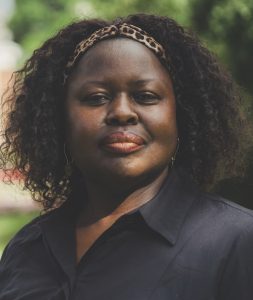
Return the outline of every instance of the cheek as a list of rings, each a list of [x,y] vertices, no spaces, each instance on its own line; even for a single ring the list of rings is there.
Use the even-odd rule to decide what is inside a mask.
[[[81,135],[85,135],[91,133],[92,135],[92,131],[96,130],[96,128],[98,125],[98,121],[97,117],[81,108],[77,107],[77,108],[69,110],[68,114],[67,115],[67,131],[69,135],[74,135],[72,136]]]
[[[67,143],[70,149],[73,154],[77,152],[78,152],[79,149],[87,148],[90,141],[91,142],[92,141],[92,137],[96,134],[95,133],[97,126],[97,122],[95,118],[91,118],[89,114],[83,112],[79,109],[75,110],[72,110],[68,112],[66,126],[66,137]]]
[[[158,114],[153,114],[157,117],[152,119],[152,121],[148,124],[153,136],[154,141],[154,145],[153,150],[155,156],[160,156],[160,160],[168,161],[173,155],[175,151],[177,143],[178,132],[177,127],[175,106],[165,106],[160,110]]]
[[[152,112],[146,122],[148,129],[152,134],[154,139],[155,139],[161,143],[167,143],[167,141],[171,142],[170,140],[176,137],[177,137],[177,128],[176,113],[175,106],[173,105],[164,105],[159,108],[159,109],[152,111]]]

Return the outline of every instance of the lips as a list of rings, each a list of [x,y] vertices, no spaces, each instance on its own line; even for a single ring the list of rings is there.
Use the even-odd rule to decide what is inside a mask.
[[[126,154],[138,151],[139,150],[145,145],[145,140],[141,137],[135,134],[127,132],[115,132],[111,134],[110,134],[103,139],[101,144],[104,149],[110,152],[117,153],[121,153]]]

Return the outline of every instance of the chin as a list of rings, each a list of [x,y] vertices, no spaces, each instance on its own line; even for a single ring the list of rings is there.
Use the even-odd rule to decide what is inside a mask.
[[[135,184],[148,181],[153,180],[161,174],[167,167],[167,165],[165,166],[158,165],[147,168],[141,165],[135,164],[137,165],[129,165],[119,166],[116,168],[111,168],[107,171],[103,170],[104,176],[108,182],[109,185],[112,182],[120,184],[128,184],[135,185]]]

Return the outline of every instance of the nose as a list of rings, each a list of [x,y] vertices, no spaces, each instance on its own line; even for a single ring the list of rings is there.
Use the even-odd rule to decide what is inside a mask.
[[[138,114],[134,111],[133,107],[133,103],[131,103],[131,99],[125,95],[121,95],[113,99],[108,107],[108,110],[106,118],[106,124],[109,125],[119,126],[120,125],[136,125],[138,122]]]

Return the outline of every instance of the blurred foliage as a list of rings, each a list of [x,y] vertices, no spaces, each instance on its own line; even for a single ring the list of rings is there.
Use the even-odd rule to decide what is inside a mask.
[[[4,248],[17,231],[25,224],[38,215],[38,212],[30,212],[28,213],[18,213],[6,214],[0,215],[0,258],[2,253]]]
[[[62,27],[72,21],[82,18],[102,18],[111,19],[120,16],[126,15],[137,12],[144,12],[158,14],[169,15],[175,18],[182,24],[189,24],[190,10],[189,1],[185,0],[170,1],[166,0],[155,0],[151,1],[137,0],[123,0],[119,1],[115,0],[108,1],[98,0],[87,1],[74,0],[70,1],[66,0],[16,0],[16,9],[11,21],[10,19],[9,26],[13,31],[15,41],[21,44],[25,51],[26,57],[30,55],[32,51],[41,45],[41,43],[58,31]],[[181,13],[183,9],[184,13]]]
[[[16,11],[10,22],[10,26],[13,31],[15,40],[22,45],[27,57],[45,40],[58,31],[58,29],[72,21],[81,18],[95,18],[99,17],[110,19],[138,12],[142,12],[168,16],[173,18],[181,24],[188,27],[197,33],[203,41],[221,60],[232,73],[234,77],[242,87],[245,101],[244,106],[248,114],[252,113],[252,105],[253,85],[251,82],[253,75],[253,61],[252,57],[253,49],[253,0],[247,0],[139,0],[74,0],[70,1],[66,0],[16,0]],[[222,194],[249,207],[253,208],[253,204],[251,200],[253,193],[253,160],[249,167],[249,173],[247,179],[243,182],[224,184],[217,190]],[[241,192],[238,193],[230,192],[235,189]],[[242,201],[239,199],[247,199]]]
[[[239,83],[246,88],[251,95],[253,94],[253,86],[251,81],[253,73],[253,61],[252,57],[253,49],[253,0],[224,0],[220,1],[216,0],[204,0],[206,1],[193,0],[195,3],[192,12],[192,22],[193,26],[207,41],[208,47],[214,50],[229,67],[237,81]]]
[[[111,19],[119,16],[123,16],[134,13],[139,12],[156,14],[161,15],[167,15],[171,17],[176,19],[179,23],[184,24],[189,24],[190,20],[189,21],[191,7],[190,6],[190,1],[186,0],[153,0],[149,1],[143,0],[123,0],[119,1],[115,0],[110,1],[94,0],[92,2],[95,10],[100,17],[105,17]]]
[[[16,0],[16,9],[12,19],[10,21],[9,26],[14,34],[14,38],[17,43],[21,44],[25,51],[26,56],[31,55],[32,51],[37,48],[47,39],[54,34],[64,25],[73,20],[74,14],[71,9],[71,2],[64,0]]]

